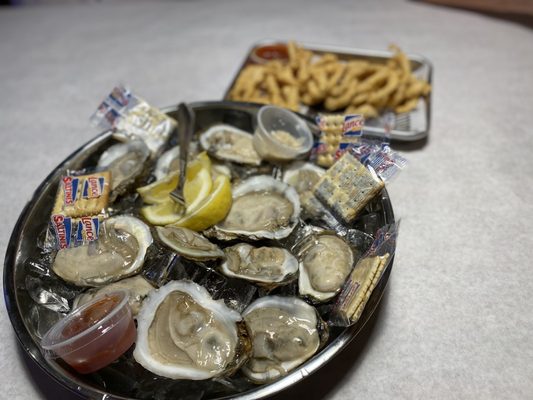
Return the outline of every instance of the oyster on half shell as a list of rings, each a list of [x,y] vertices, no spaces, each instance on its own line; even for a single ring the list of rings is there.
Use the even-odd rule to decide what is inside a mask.
[[[313,188],[320,179],[325,173],[325,170],[309,162],[296,161],[285,168],[283,176],[283,181],[294,187],[296,191],[300,194],[313,190]]]
[[[132,310],[133,315],[136,316],[140,309],[143,299],[147,296],[149,292],[155,289],[145,278],[140,275],[137,275],[132,277],[121,280],[99,288],[92,289],[77,296],[74,300],[73,309],[89,302],[99,295],[110,293],[117,290],[126,290],[129,294],[129,298],[128,302]]]
[[[199,261],[214,259],[224,257],[224,252],[216,245],[199,233],[183,227],[168,226],[164,227],[158,226],[156,228],[158,236],[163,243],[179,254],[188,259]]]
[[[243,313],[243,317],[252,340],[252,356],[242,368],[243,373],[250,379],[258,383],[263,383],[271,381],[285,375],[293,369],[300,365],[316,353],[321,343],[319,328],[321,321],[318,317],[315,308],[298,298],[294,297],[266,296],[254,301]]]
[[[101,156],[96,166],[110,170],[111,174],[111,186],[113,193],[113,197],[124,192],[127,186],[135,180],[144,170],[144,164],[151,153],[145,143],[141,140],[137,139],[124,143],[115,144],[107,149]]]
[[[302,208],[306,216],[313,218],[319,218],[324,212],[324,207],[317,198],[313,195],[313,187],[317,184],[321,177],[325,174],[325,170],[311,163],[298,161],[291,164],[284,170],[283,181],[295,188],[299,195]]]
[[[150,293],[143,304],[138,317],[137,339],[133,356],[143,367],[158,375],[174,379],[202,380],[222,375],[239,360],[240,340],[237,323],[241,320],[240,314],[228,308],[222,300],[216,301],[212,299],[206,289],[191,281],[173,281]]]
[[[156,167],[155,165],[154,173],[156,180],[161,180],[169,174],[173,172],[179,171],[179,156],[180,150],[179,146],[175,146],[162,154],[157,160]]]
[[[226,276],[240,278],[268,286],[274,286],[288,281],[292,275],[294,277],[298,270],[298,261],[288,250],[277,247],[261,247],[257,248],[246,243],[241,243],[224,249],[226,260],[221,266],[222,273]]]
[[[153,174],[157,180],[161,180],[171,173],[179,171],[179,146],[175,146],[164,153],[158,158]],[[217,175],[225,175],[231,178],[231,172],[229,168],[221,162],[212,160],[211,164],[213,179],[215,179]],[[191,161],[198,155],[198,147],[195,142],[189,144],[188,160]]]
[[[143,265],[147,249],[151,244],[153,239],[148,226],[140,220],[131,216],[116,216],[105,220],[100,229],[100,235],[98,240],[76,247],[62,249],[58,251],[52,265],[52,270],[64,280],[79,286],[100,286],[136,274]]]
[[[292,232],[298,221],[300,213],[300,203],[298,195],[294,189],[285,183],[264,175],[259,175],[248,179],[239,184],[233,191],[233,201],[231,209],[225,219],[210,230],[207,234],[212,235],[222,240],[230,240],[240,237],[253,240],[266,239],[281,239],[286,237]]]
[[[309,296],[320,302],[326,301],[334,297],[340,291],[352,269],[354,262],[354,254],[350,246],[341,238],[333,233],[325,232],[313,234],[306,238],[300,246],[299,255],[299,293],[303,296]]]
[[[213,126],[200,136],[200,144],[210,155],[221,160],[230,161],[242,164],[257,165],[261,164],[261,159],[253,147],[253,135],[249,133],[229,125],[219,124]]]
[[[179,171],[180,146],[175,146],[166,151],[160,156],[158,157],[153,173],[157,181],[158,180],[162,179],[171,173]],[[188,153],[188,160],[191,161],[196,158],[199,152],[197,143],[194,142],[189,144]]]

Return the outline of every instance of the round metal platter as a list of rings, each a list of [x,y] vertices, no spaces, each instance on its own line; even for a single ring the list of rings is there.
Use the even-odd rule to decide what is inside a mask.
[[[27,354],[53,379],[65,387],[87,398],[126,399],[140,398],[132,395],[122,382],[125,377],[110,374],[104,379],[99,375],[80,375],[63,363],[45,358],[40,347],[36,324],[30,318],[30,310],[34,303],[25,286],[27,260],[38,257],[39,250],[36,244],[39,236],[46,228],[60,177],[68,170],[74,170],[89,166],[99,154],[113,142],[110,132],[105,132],[78,149],[49,174],[37,189],[19,217],[11,236],[7,249],[4,266],[4,295],[9,317],[21,345]],[[250,399],[258,399],[273,395],[295,384],[322,367],[354,339],[376,309],[384,292],[393,264],[392,259],[370,297],[359,321],[355,325],[345,328],[332,328],[328,342],[321,350],[305,363],[282,378],[269,384],[245,386],[245,390],[236,393],[235,389],[217,393],[201,392],[201,386],[190,386],[201,394],[194,398],[217,399],[229,398]],[[196,131],[203,131],[215,123],[223,123],[232,125],[253,133],[255,126],[255,115],[261,105],[225,101],[223,102],[200,102],[191,104],[196,114]],[[387,193],[385,189],[375,201],[381,225],[394,223],[394,213]],[[162,110],[175,117],[176,107],[172,107]],[[175,391],[168,390],[168,398],[179,399]],[[316,131],[316,127],[312,121],[307,119],[311,128]],[[150,388],[142,388],[149,396],[143,398],[149,398]]]

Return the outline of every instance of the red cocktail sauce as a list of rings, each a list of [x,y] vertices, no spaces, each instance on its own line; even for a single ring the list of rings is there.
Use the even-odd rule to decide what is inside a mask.
[[[286,44],[275,44],[269,45],[262,46],[255,48],[252,54],[252,61],[259,63],[264,63],[271,60],[288,60],[288,50]]]
[[[64,348],[57,352],[60,357],[77,371],[84,374],[93,372],[109,364],[125,352],[134,343],[136,336],[136,328],[128,305],[117,311],[116,307],[123,301],[119,294],[105,295],[87,308],[81,307],[79,312],[75,313],[62,329],[61,334],[65,342]]]

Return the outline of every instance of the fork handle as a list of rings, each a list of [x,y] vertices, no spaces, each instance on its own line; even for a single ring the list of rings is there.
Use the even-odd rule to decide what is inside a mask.
[[[194,132],[195,122],[195,116],[194,112],[190,107],[190,106],[184,103],[180,103],[178,107],[178,130],[179,134],[180,156],[179,162],[180,168],[180,173],[178,185],[178,192],[183,199],[183,192],[186,176],[187,161],[189,144],[192,138]]]

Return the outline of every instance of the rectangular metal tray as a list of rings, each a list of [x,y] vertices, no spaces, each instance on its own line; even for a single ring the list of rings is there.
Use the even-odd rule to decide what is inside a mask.
[[[396,114],[395,124],[388,136],[381,118],[371,119],[365,123],[365,132],[373,136],[384,137],[389,136],[392,140],[406,142],[417,141],[425,138],[429,135],[431,118],[431,106],[432,92],[425,98],[421,98],[416,109],[406,114]],[[364,60],[381,63],[385,63],[394,54],[390,51],[370,50],[318,44],[299,42],[301,46],[319,55],[330,53],[337,55],[342,60]],[[433,67],[430,61],[422,56],[414,54],[406,54],[411,64],[411,68],[414,75],[432,84]],[[278,40],[264,40],[254,44],[248,52],[223,96],[224,100],[229,100],[229,94],[243,68],[249,64],[253,63],[251,56],[256,48],[267,45],[286,44],[286,42]],[[318,108],[308,107],[302,112],[312,117],[321,112],[325,111]]]

